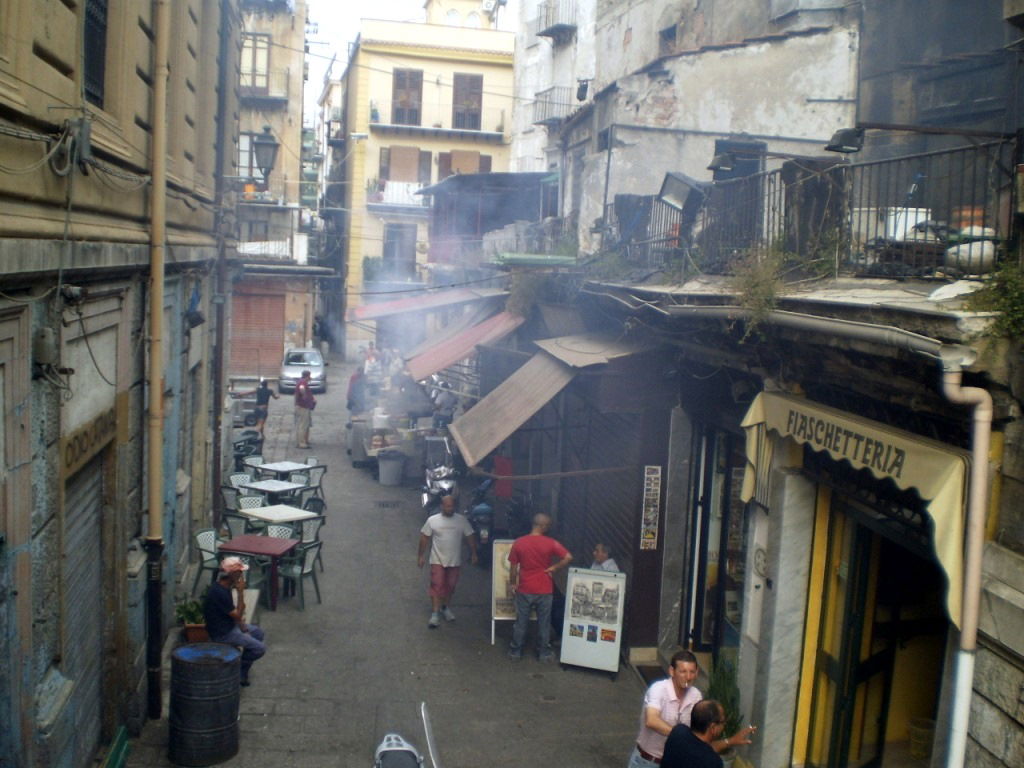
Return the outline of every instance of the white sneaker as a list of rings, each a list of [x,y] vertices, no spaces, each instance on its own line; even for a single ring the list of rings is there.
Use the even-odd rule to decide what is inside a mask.
[[[454,621],[456,617],[454,613],[446,606],[442,608],[442,613],[445,619],[450,622]]]
[[[441,619],[441,615],[437,612],[433,612],[427,626],[431,629],[435,629],[439,627]]]

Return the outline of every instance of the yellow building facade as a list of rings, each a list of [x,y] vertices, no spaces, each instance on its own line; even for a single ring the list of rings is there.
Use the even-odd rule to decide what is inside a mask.
[[[344,305],[349,308],[365,303],[370,293],[393,293],[392,298],[407,295],[429,282],[427,243],[429,198],[416,194],[420,189],[457,173],[500,172],[509,169],[509,133],[513,100],[513,71],[514,35],[490,28],[491,18],[480,13],[480,3],[466,2],[427,3],[427,23],[393,22],[364,19],[341,81],[343,127],[333,164],[340,169],[340,179],[327,183],[343,186],[343,193],[330,196],[341,202],[346,221]],[[375,327],[348,325],[345,330],[345,351],[349,356],[376,336]]]

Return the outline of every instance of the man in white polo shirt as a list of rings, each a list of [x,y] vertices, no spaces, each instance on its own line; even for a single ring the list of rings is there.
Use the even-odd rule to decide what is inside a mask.
[[[447,621],[454,621],[455,617],[449,605],[459,578],[461,562],[463,538],[469,543],[472,564],[477,562],[477,541],[471,525],[464,515],[455,513],[455,498],[450,495],[441,498],[441,511],[429,517],[422,527],[418,547],[418,567],[424,567],[426,549],[430,546],[430,584],[428,592],[432,606],[432,614],[427,626],[433,630],[439,626],[442,614]]]
[[[672,656],[668,669],[668,678],[656,681],[648,689],[645,695],[637,741],[630,758],[629,768],[649,768],[660,764],[666,739],[672,728],[679,723],[689,725],[691,709],[703,698],[701,692],[693,686],[698,674],[698,665],[694,653],[687,651],[679,651]]]

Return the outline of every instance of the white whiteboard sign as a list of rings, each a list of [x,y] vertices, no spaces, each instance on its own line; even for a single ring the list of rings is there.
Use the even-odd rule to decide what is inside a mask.
[[[615,672],[618,670],[621,643],[626,576],[622,573],[580,568],[569,568],[560,657],[562,663]]]

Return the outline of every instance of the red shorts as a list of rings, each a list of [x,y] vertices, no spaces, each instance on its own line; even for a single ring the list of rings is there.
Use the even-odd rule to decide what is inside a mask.
[[[459,580],[460,570],[460,566],[446,567],[436,564],[430,564],[430,586],[428,592],[430,597],[449,598],[453,593]]]

